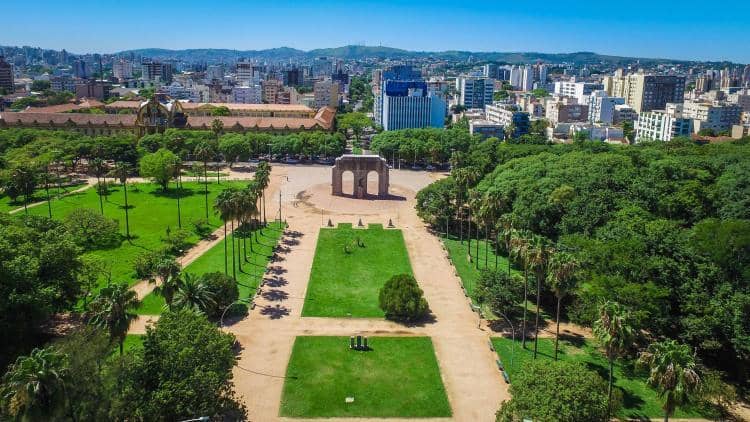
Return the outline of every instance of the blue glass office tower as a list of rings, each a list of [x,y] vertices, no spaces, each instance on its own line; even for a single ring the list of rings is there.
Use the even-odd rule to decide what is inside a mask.
[[[384,130],[394,130],[410,128],[443,127],[446,107],[445,99],[428,91],[427,85],[419,73],[409,66],[395,66],[383,72],[380,94],[376,100],[375,109],[375,117],[377,122],[382,125]]]

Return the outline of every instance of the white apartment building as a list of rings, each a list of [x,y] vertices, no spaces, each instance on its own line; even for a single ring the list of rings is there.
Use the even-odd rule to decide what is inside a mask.
[[[595,90],[590,96],[588,102],[588,121],[592,123],[600,122],[606,124],[612,124],[615,119],[615,106],[625,104],[625,99],[620,97],[609,97],[604,90]]]
[[[530,91],[534,89],[534,68],[530,65],[526,65],[523,69],[522,84],[521,88],[525,91]]]
[[[730,131],[732,126],[740,123],[742,113],[742,109],[739,105],[733,104],[707,103],[703,102],[686,101],[681,104],[667,104],[667,110],[681,111],[683,117],[695,120],[693,128],[696,133],[704,129],[709,129],[715,132]]]
[[[558,81],[554,83],[554,93],[564,96],[576,98],[579,104],[588,104],[589,98],[594,91],[605,89],[603,84],[588,82],[577,82],[574,80],[569,81]]]
[[[515,65],[510,68],[510,84],[512,85],[513,89],[518,90],[522,89],[522,81],[524,72],[522,67]]]
[[[684,118],[680,110],[674,109],[669,111],[665,110],[656,110],[640,113],[639,118],[635,126],[636,134],[635,142],[640,142],[646,140],[669,141],[678,136],[690,136],[693,131],[693,120],[689,118]]]
[[[234,103],[251,104],[262,104],[262,95],[263,91],[260,85],[256,84],[254,85],[238,86],[232,87],[232,98]]]

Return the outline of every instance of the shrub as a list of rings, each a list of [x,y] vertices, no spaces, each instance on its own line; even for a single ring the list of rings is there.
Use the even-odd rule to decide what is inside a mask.
[[[219,272],[205,273],[201,277],[202,281],[206,284],[213,295],[214,302],[206,310],[206,314],[211,318],[219,318],[226,308],[239,298],[239,292],[236,281],[224,274]]]
[[[425,317],[429,311],[428,305],[423,296],[423,292],[413,277],[407,274],[401,274],[394,276],[386,282],[379,294],[379,306],[384,312],[387,319],[402,321],[413,321]]]
[[[176,256],[182,255],[191,245],[187,240],[190,235],[188,231],[183,229],[173,230],[168,227],[166,231],[166,237],[162,238],[164,245],[164,249],[170,253]]]
[[[202,239],[209,238],[212,233],[212,228],[208,224],[207,220],[203,219],[197,219],[193,221],[192,220],[193,232]]]
[[[74,210],[64,218],[64,222],[65,226],[74,237],[79,245],[87,249],[96,249],[114,247],[119,245],[121,241],[121,237],[119,231],[119,224],[117,220],[108,218],[92,210],[83,208],[79,208]]]
[[[156,267],[158,263],[165,259],[173,259],[173,256],[165,250],[161,250],[157,251],[149,251],[139,254],[134,261],[134,268],[137,278],[142,279],[149,279],[153,277],[156,271]]]
[[[516,306],[518,299],[522,294],[522,283],[516,278],[509,276],[506,271],[500,270],[483,270],[480,274],[475,295],[476,300],[481,303],[486,303],[495,314],[505,314],[512,318],[520,307]]]

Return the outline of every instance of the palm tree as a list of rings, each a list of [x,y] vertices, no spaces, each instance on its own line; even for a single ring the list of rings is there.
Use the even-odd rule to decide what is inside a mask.
[[[249,185],[242,192],[241,199],[240,197],[242,212],[242,222],[243,226],[251,225],[250,234],[252,236],[252,234],[255,223],[254,217],[258,214],[258,220],[260,217],[260,212],[257,205],[259,192],[259,187],[257,182],[254,180],[247,184]],[[250,248],[253,253],[252,239],[251,237]],[[247,235],[242,238],[246,241]]]
[[[525,349],[527,327],[527,310],[528,284],[529,258],[530,242],[528,238],[527,233],[514,230],[511,235],[510,246],[511,244],[511,250],[516,259],[522,263],[524,270],[523,316],[522,327],[522,347]]]
[[[100,207],[100,211],[102,215],[104,214],[103,207],[103,195],[106,190],[106,178],[103,185],[100,180],[105,171],[105,165],[104,161],[100,158],[96,158],[92,160],[92,167],[94,171],[95,175],[97,179],[97,193],[99,197]]]
[[[514,231],[512,215],[510,214],[505,214],[500,218],[500,222],[501,232],[504,240],[508,261],[508,265],[507,267],[509,277],[511,273],[511,259],[512,261],[511,252],[511,241]]]
[[[126,238],[130,240],[129,219],[129,209],[127,191],[127,179],[129,174],[131,170],[131,166],[127,163],[124,162],[120,162],[115,165],[114,174],[119,180],[123,186],[124,196],[125,221],[126,223]]]
[[[52,420],[58,415],[61,407],[66,400],[65,385],[68,369],[68,364],[66,356],[49,347],[42,349],[33,349],[29,355],[19,357],[8,369],[2,380],[0,387],[0,396],[8,405],[6,410],[12,418],[22,420]]]
[[[171,310],[174,296],[181,282],[180,277],[181,266],[177,261],[172,258],[164,258],[156,264],[156,273],[162,282],[154,290],[155,292],[163,297],[169,309]],[[151,282],[156,282],[152,278]]]
[[[138,307],[140,303],[135,292],[129,288],[126,283],[119,283],[102,288],[90,305],[90,322],[94,325],[107,329],[111,340],[117,342],[119,346],[120,355],[123,355],[123,345],[131,323],[137,316],[132,310]]]
[[[545,238],[541,236],[534,236],[531,245],[529,253],[529,258],[530,264],[534,271],[537,283],[536,296],[535,334],[534,345],[534,359],[536,359],[538,352],[538,345],[540,312],[540,300],[541,296],[542,282],[546,277],[549,258],[552,251]]]
[[[225,270],[225,274],[228,274],[228,265],[227,258],[228,254],[227,247],[227,222],[232,219],[234,210],[232,206],[233,195],[236,190],[233,188],[229,188],[220,192],[215,199],[214,204],[214,211],[219,214],[224,226],[224,240]]]
[[[599,308],[599,318],[593,323],[593,332],[605,350],[605,354],[609,362],[608,401],[608,417],[611,410],[611,401],[613,385],[613,368],[615,359],[631,345],[634,338],[634,330],[631,324],[629,312],[623,306],[616,302],[612,301],[607,301]]]
[[[190,309],[201,312],[205,312],[210,306],[214,304],[214,294],[203,280],[203,279],[193,274],[187,273],[182,273],[182,281],[177,290],[174,297],[174,304],[176,308],[183,309]]]
[[[197,159],[203,162],[204,170],[204,188],[205,208],[205,212],[206,222],[208,222],[209,215],[208,204],[208,184],[207,169],[208,161],[214,156],[214,152],[210,145],[206,142],[204,142],[195,147],[194,154]]]
[[[501,193],[495,190],[491,190],[486,192],[482,200],[482,208],[481,213],[484,217],[485,237],[485,268],[488,268],[488,254],[490,246],[490,238],[491,232],[495,225],[494,221],[496,217],[500,212],[501,204]],[[495,270],[497,267],[497,247],[495,247]]]
[[[701,380],[696,368],[695,356],[688,345],[680,344],[675,339],[651,344],[646,351],[641,353],[639,363],[644,364],[649,367],[650,373],[648,383],[658,389],[665,401],[663,408],[665,412],[664,421],[668,422],[669,417],[673,414],[676,407],[685,404],[690,400],[692,393],[698,390],[701,384]]]
[[[555,349],[555,360],[557,360],[558,354],[558,349],[560,325],[560,320],[561,302],[564,296],[574,288],[576,284],[575,274],[578,268],[578,263],[571,254],[564,252],[556,252],[551,256],[549,264],[549,272],[547,276],[548,281],[557,299],[556,310],[556,326]]]
[[[266,213],[266,199],[265,192],[270,182],[270,177],[271,169],[269,164],[265,161],[261,161],[258,165],[255,176],[255,180],[256,180],[259,186],[260,193],[260,197],[262,201],[263,219],[264,224],[267,224]]]

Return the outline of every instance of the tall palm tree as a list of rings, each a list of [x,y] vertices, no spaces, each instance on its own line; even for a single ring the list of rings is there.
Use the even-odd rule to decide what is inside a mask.
[[[615,359],[627,349],[632,343],[635,336],[633,327],[631,325],[629,312],[619,303],[612,301],[607,301],[599,308],[599,318],[593,323],[593,332],[605,350],[605,354],[609,362],[608,399],[608,417],[611,412],[611,401],[613,385],[613,368]]]
[[[0,396],[8,405],[6,410],[12,418],[19,420],[51,420],[58,416],[63,405],[66,400],[65,385],[68,369],[68,364],[66,356],[49,347],[42,349],[35,349],[27,356],[18,357],[15,363],[11,364],[3,378],[0,387]]]
[[[501,232],[503,237],[508,260],[508,264],[507,269],[509,277],[511,273],[511,262],[512,258],[511,247],[511,242],[514,231],[512,215],[510,214],[504,214],[500,219],[499,225],[500,223]]]
[[[258,165],[255,176],[255,180],[259,183],[260,195],[262,202],[263,220],[264,224],[267,224],[266,213],[266,200],[265,191],[270,183],[271,168],[268,162],[262,160]]]
[[[541,236],[533,236],[529,254],[530,264],[534,271],[537,283],[536,296],[535,334],[534,343],[534,359],[536,359],[538,352],[538,345],[540,312],[540,304],[542,284],[546,277],[548,267],[549,257],[552,252],[552,248],[548,244],[547,240]]]
[[[524,272],[523,309],[522,332],[522,348],[525,349],[527,326],[527,313],[528,283],[529,259],[530,241],[527,233],[516,230],[514,230],[511,235],[511,240],[510,242],[512,254],[515,256],[516,260],[521,262],[523,266]]]
[[[201,312],[206,312],[207,309],[214,304],[214,294],[206,283],[199,277],[193,274],[187,273],[182,273],[182,281],[177,290],[174,297],[174,306],[179,309],[190,309]]]
[[[549,271],[547,277],[548,282],[552,289],[557,299],[556,310],[556,326],[555,349],[555,361],[558,357],[558,350],[560,326],[561,301],[571,290],[575,288],[576,282],[575,274],[578,268],[578,263],[572,255],[566,252],[556,252],[551,257],[549,263]]]
[[[90,322],[94,325],[107,329],[111,340],[116,341],[119,346],[120,355],[123,355],[123,344],[132,321],[137,317],[136,313],[132,311],[138,307],[140,303],[135,292],[128,287],[127,283],[119,283],[102,288],[90,305]]]
[[[153,291],[164,298],[167,305],[170,310],[172,309],[172,304],[175,292],[176,292],[181,282],[180,277],[181,268],[179,263],[172,258],[164,258],[156,264],[156,274],[160,279],[161,283]],[[152,278],[151,282],[156,282]]]
[[[125,223],[126,221],[126,238],[130,240],[129,217],[129,208],[127,190],[127,179],[130,172],[131,168],[130,164],[123,162],[118,162],[115,167],[114,172],[115,177],[119,179],[123,187],[124,197]]]
[[[224,240],[225,274],[228,274],[228,266],[227,235],[227,224],[234,216],[233,214],[234,210],[232,206],[233,195],[236,190],[233,188],[229,188],[220,192],[214,200],[214,211],[219,214],[224,226]]]
[[[646,351],[641,353],[639,363],[644,364],[649,367],[649,384],[658,389],[664,400],[663,408],[665,412],[664,421],[668,422],[669,417],[673,414],[676,407],[685,404],[690,400],[692,393],[698,390],[701,384],[701,379],[697,371],[697,366],[695,356],[688,345],[680,344],[675,339],[651,344]]]
[[[250,226],[250,232],[251,240],[250,244],[251,254],[253,251],[253,245],[252,235],[255,223],[254,219],[257,214],[260,219],[260,212],[257,205],[258,199],[259,189],[258,185],[255,181],[251,181],[246,188],[242,192],[241,200],[242,204],[243,226]],[[247,235],[242,238],[246,241]]]
[[[482,198],[482,214],[484,218],[483,222],[485,230],[485,268],[488,268],[488,254],[490,246],[490,236],[496,224],[495,223],[496,216],[500,213],[501,205],[501,196],[499,191],[495,190],[488,190]],[[497,266],[497,247],[495,247],[495,269]]]
[[[194,154],[197,159],[203,162],[204,172],[204,189],[205,209],[205,213],[206,221],[208,222],[209,215],[208,196],[208,184],[207,169],[208,161],[214,156],[214,152],[210,145],[206,142],[203,142],[197,146],[194,151]]]
[[[106,190],[106,178],[103,185],[100,179],[105,171],[105,165],[104,161],[100,158],[96,158],[92,160],[92,168],[94,172],[97,179],[97,193],[99,197],[100,207],[100,211],[102,215],[104,214],[103,207],[103,195]]]

